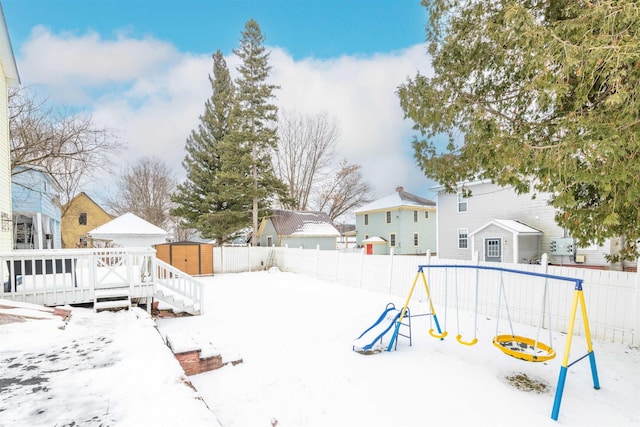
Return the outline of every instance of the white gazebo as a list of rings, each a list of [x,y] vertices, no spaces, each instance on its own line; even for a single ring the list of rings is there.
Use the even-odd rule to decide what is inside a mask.
[[[131,213],[126,213],[92,230],[87,233],[90,238],[94,240],[110,242],[113,246],[120,247],[151,247],[157,244],[165,243],[167,239],[168,233],[164,230]]]

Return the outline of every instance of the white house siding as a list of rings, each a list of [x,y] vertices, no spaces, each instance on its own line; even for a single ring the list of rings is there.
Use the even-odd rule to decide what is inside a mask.
[[[12,207],[11,202],[11,187],[10,156],[8,106],[8,88],[6,78],[6,74],[2,63],[0,60],[0,221],[2,216],[11,218]],[[9,252],[12,248],[12,229],[10,221],[0,222],[0,224],[5,224],[4,228],[0,225],[0,252]]]
[[[458,249],[458,229],[465,228],[471,233],[494,219],[507,219],[516,220],[543,232],[540,251],[550,255],[550,262],[554,264],[570,264],[574,262],[571,256],[551,256],[549,252],[551,239],[565,236],[564,230],[556,224],[554,219],[555,209],[547,204],[548,198],[540,194],[533,200],[530,194],[517,195],[510,187],[500,187],[489,182],[470,183],[468,187],[472,192],[472,196],[467,199],[467,212],[458,212],[457,194],[447,194],[441,191],[437,194],[438,240],[438,255],[442,258],[472,260],[471,240],[466,249]],[[588,249],[578,249],[577,254],[586,254],[586,263],[592,265],[608,265],[605,256],[608,252],[610,242],[605,242],[605,246]]]
[[[517,262],[514,258],[516,241],[512,232],[496,225],[491,225],[472,235],[470,239],[472,246],[471,250],[478,252],[480,260],[485,260],[485,252],[486,248],[485,243],[486,239],[501,239],[501,262],[508,263],[534,263],[540,260],[539,236],[531,236],[521,235],[517,236],[517,245],[518,247]]]
[[[479,259],[485,261],[485,239],[501,239],[501,257],[500,261],[510,263],[514,262],[513,259],[513,234],[505,229],[495,226],[490,226],[469,238],[474,240],[471,249],[473,251],[478,251],[479,255]]]
[[[539,245],[540,239],[536,236],[519,236],[519,255],[522,262],[538,263],[540,260],[542,249]]]

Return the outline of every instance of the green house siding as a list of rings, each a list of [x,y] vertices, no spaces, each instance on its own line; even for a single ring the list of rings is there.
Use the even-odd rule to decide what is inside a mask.
[[[271,221],[266,221],[265,225],[259,240],[259,246],[281,246],[280,244],[279,237]],[[271,238],[271,242],[269,242],[269,238]]]
[[[320,250],[336,250],[336,236],[325,236],[327,237],[320,236],[306,237],[284,236],[282,238],[282,246],[287,246],[291,248],[315,249],[319,247]]]
[[[428,251],[436,252],[436,220],[435,209],[427,210],[423,208],[404,207],[356,214],[356,240],[358,246],[364,246],[363,239],[374,237],[381,237],[387,241],[387,245],[377,244],[374,248],[374,254],[389,254],[391,250],[391,234],[395,234],[395,240],[394,253],[408,255],[423,254]],[[414,233],[418,233],[418,245],[414,245]],[[387,223],[387,212],[391,212],[391,222]],[[417,211],[417,222],[414,222],[414,211]],[[365,215],[368,215],[368,225],[365,225]],[[425,211],[428,212],[428,218],[425,218]]]
[[[309,249],[336,250],[337,246],[337,239],[340,235],[327,214],[323,212],[301,211],[293,211],[274,209],[271,217],[263,220],[258,232],[259,246],[272,246]]]

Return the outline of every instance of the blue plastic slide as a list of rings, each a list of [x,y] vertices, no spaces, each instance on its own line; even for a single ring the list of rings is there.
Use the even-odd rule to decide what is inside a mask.
[[[401,314],[401,310],[396,309],[393,303],[389,303],[384,311],[373,325],[363,332],[358,338],[353,341],[353,350],[361,353],[365,353],[378,350],[377,344],[381,346],[384,335],[391,330],[398,320]]]

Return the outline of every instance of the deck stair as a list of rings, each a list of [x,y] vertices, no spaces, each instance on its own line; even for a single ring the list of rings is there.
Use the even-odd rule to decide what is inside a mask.
[[[126,284],[112,284],[110,285],[104,285],[95,288],[94,295],[94,311],[97,312],[104,310],[123,309],[123,308],[130,309],[132,305],[131,300],[131,293],[130,286]]]
[[[202,301],[203,303],[203,283],[171,265],[159,259],[155,259],[155,268],[156,270],[154,299],[165,303],[173,307],[174,311],[180,311],[188,313],[192,315],[199,315],[203,314]]]
[[[201,315],[200,311],[196,303],[191,299],[185,296],[176,294],[167,289],[163,289],[160,284],[154,295],[154,299],[161,301],[173,307],[175,311],[182,311],[188,313],[192,315]]]

